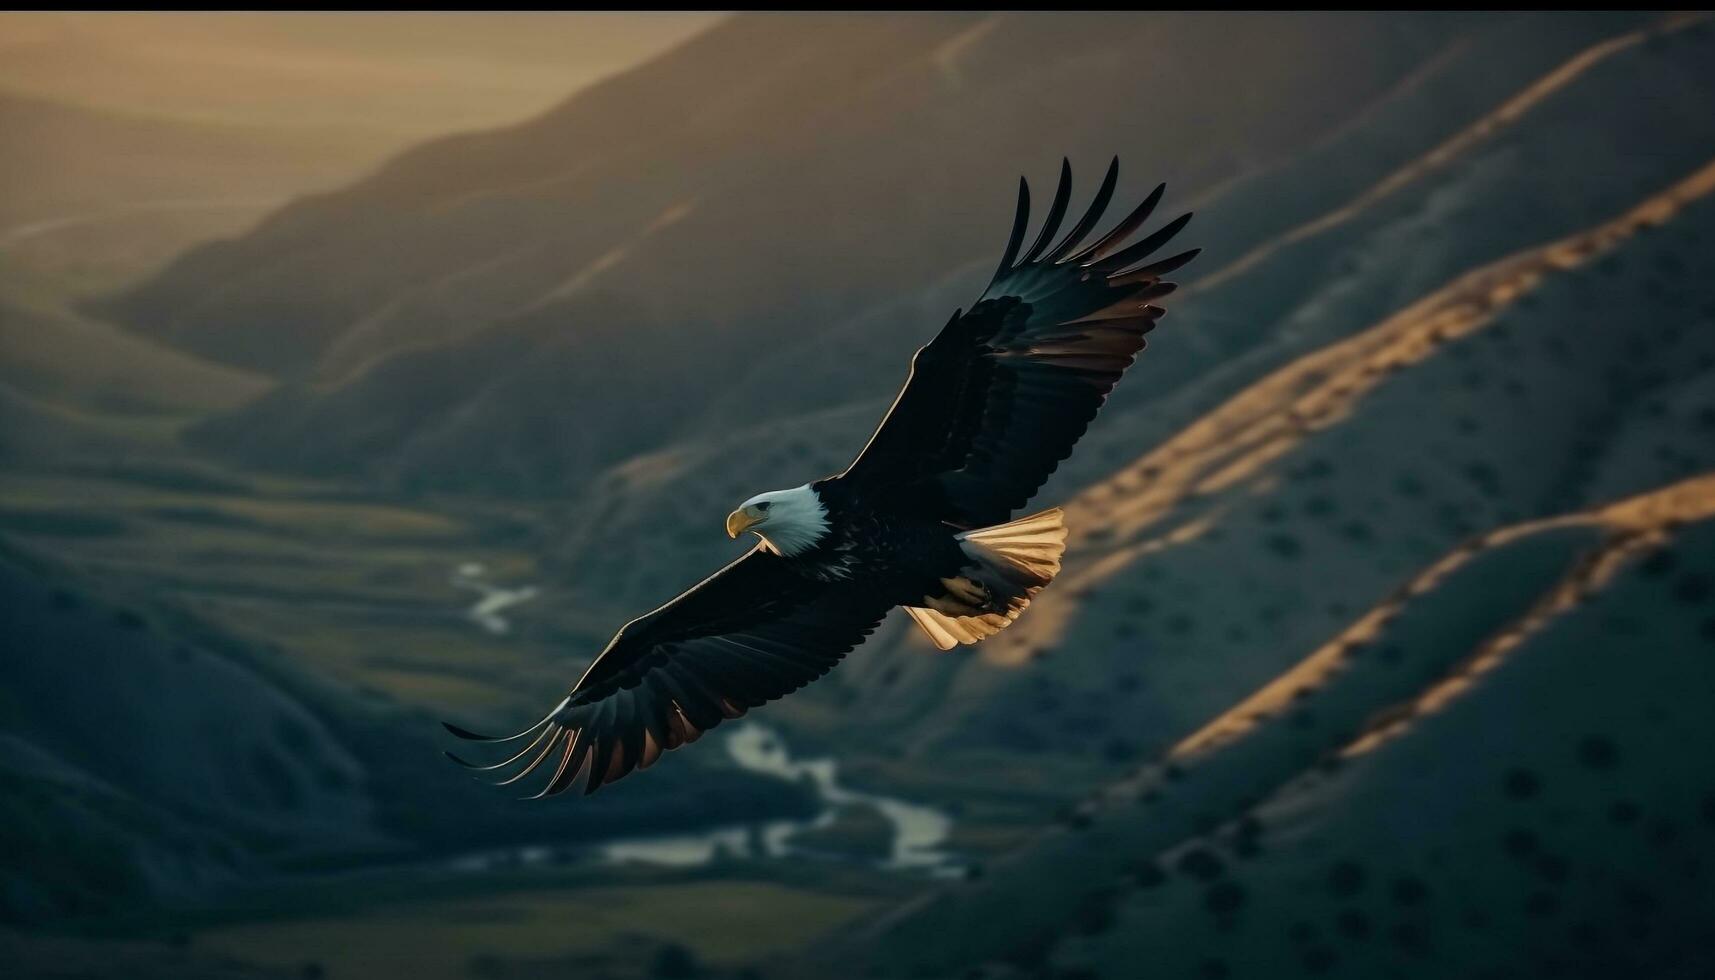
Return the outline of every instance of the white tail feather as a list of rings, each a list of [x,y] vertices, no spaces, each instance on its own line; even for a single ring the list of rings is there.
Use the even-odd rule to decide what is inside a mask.
[[[979,546],[1038,578],[1041,585],[1046,585],[1060,571],[1067,533],[1061,508],[1054,508],[1007,523],[957,534],[958,540]]]
[[[1001,631],[1020,616],[1035,595],[1059,573],[1067,534],[1061,509],[1055,508],[999,525],[961,533],[955,536],[974,565],[966,570],[966,578],[982,587],[990,595],[992,608],[967,614],[956,608],[905,607],[907,611],[939,649],[946,650],[961,644],[974,644]]]

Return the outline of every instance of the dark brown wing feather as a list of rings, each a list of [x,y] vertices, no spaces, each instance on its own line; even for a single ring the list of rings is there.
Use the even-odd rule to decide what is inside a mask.
[[[1026,504],[1075,445],[1165,310],[1153,303],[1176,288],[1160,278],[1195,258],[1197,249],[1136,268],[1186,225],[1188,213],[1132,245],[1125,242],[1147,220],[1165,191],[1161,185],[1110,232],[1073,254],[1099,221],[1117,182],[1116,158],[1089,208],[1058,245],[1047,248],[1064,216],[1071,189],[1070,166],[1063,163],[1059,184],[1042,229],[1017,264],[1029,217],[1029,186],[1021,181],[1017,215],[1000,267],[986,292],[968,312],[957,312],[938,336],[915,355],[908,380],[867,446],[841,477],[860,486],[908,488],[934,518],[969,527],[1001,523]]]
[[[497,771],[522,762],[524,766],[501,782],[508,785],[540,769],[551,774],[536,797],[558,794],[583,778],[586,794],[654,762],[665,752],[696,740],[706,731],[757,706],[791,693],[826,673],[876,627],[891,605],[855,585],[817,583],[789,569],[782,558],[758,547],[662,607],[624,626],[560,704],[534,726],[506,739],[489,739],[448,724],[448,729],[462,738],[491,742],[530,739],[523,750],[501,762],[481,767],[453,758],[474,770]]]

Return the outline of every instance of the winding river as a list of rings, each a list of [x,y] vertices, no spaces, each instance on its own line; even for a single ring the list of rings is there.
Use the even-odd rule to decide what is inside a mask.
[[[604,860],[615,862],[631,861],[672,866],[696,866],[722,855],[775,858],[799,855],[814,856],[815,852],[795,845],[792,838],[804,831],[824,828],[834,823],[844,809],[866,804],[886,819],[892,834],[890,853],[878,865],[888,869],[956,873],[959,869],[943,847],[952,829],[952,818],[937,809],[884,796],[862,793],[843,787],[837,779],[838,761],[828,758],[793,760],[782,736],[756,723],[743,723],[725,738],[725,748],[732,760],[745,770],[793,782],[808,781],[820,799],[822,810],[809,820],[780,820],[719,828],[695,834],[630,838],[608,842],[599,849]]]
[[[701,866],[722,857],[765,859],[826,856],[794,841],[802,832],[829,827],[850,807],[869,806],[885,820],[892,835],[888,854],[874,864],[888,870],[955,877],[964,869],[945,847],[953,825],[951,817],[935,808],[850,789],[839,783],[837,761],[831,758],[793,759],[781,735],[756,723],[746,721],[721,739],[730,758],[743,770],[788,781],[809,783],[821,802],[821,810],[809,819],[788,819],[728,825],[694,833],[650,835],[610,840],[594,847],[595,859],[608,863],[634,863],[683,868]],[[458,870],[479,871],[506,866],[558,863],[590,854],[588,849],[539,846],[462,857],[453,863]]]
[[[517,588],[507,588],[496,585],[488,580],[486,567],[480,563],[468,562],[457,566],[449,580],[456,587],[474,592],[479,596],[464,612],[465,617],[493,635],[505,635],[511,630],[510,622],[500,614],[504,610],[537,597],[539,589],[528,585]]]

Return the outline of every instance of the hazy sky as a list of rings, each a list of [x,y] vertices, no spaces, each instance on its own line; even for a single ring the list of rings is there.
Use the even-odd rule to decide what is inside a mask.
[[[0,90],[138,114],[223,122],[349,127],[419,135],[511,122],[545,109],[590,82],[636,64],[718,21],[720,15],[699,13],[630,14],[266,13],[0,13]]]

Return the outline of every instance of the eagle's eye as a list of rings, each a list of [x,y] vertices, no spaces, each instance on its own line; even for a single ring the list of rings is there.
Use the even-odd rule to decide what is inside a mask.
[[[767,512],[771,506],[771,502],[759,502],[753,506],[760,512]]]

